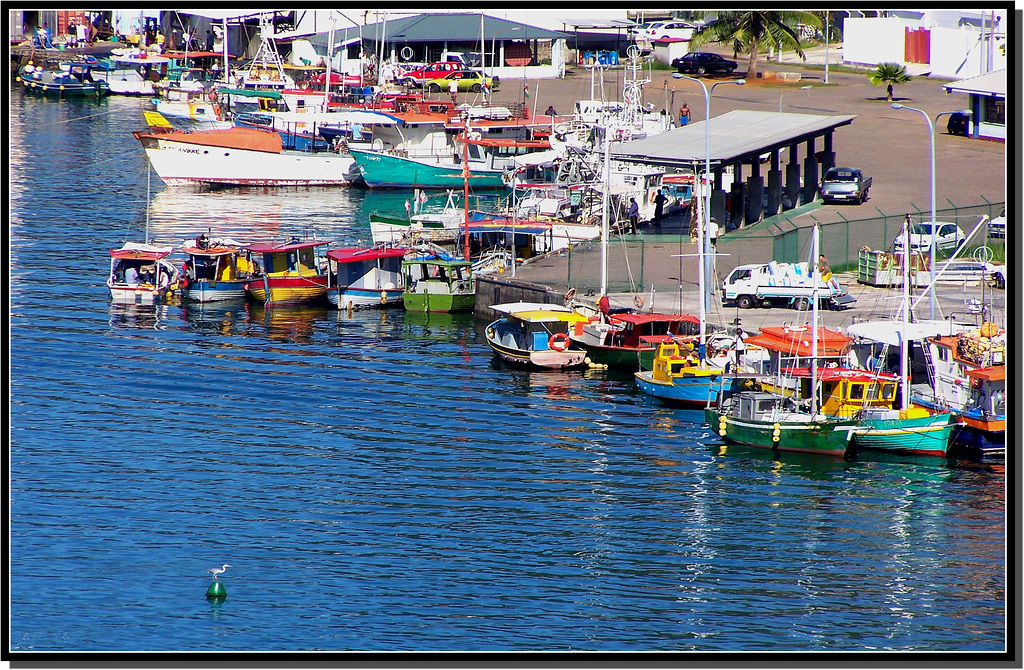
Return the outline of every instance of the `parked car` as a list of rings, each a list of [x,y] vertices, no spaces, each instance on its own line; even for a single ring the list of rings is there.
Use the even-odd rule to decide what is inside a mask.
[[[1000,215],[990,220],[987,233],[989,238],[996,239],[1005,239],[1006,235],[1006,221],[1005,208],[1000,214]]]
[[[430,80],[443,77],[448,73],[464,69],[464,66],[456,62],[435,62],[408,71],[402,75],[401,81],[406,85],[412,87],[422,87],[424,83]]]
[[[646,38],[650,33],[650,31],[656,27],[663,25],[668,21],[648,21],[628,29],[628,34],[635,39],[635,38],[642,37]]]
[[[450,81],[454,80],[458,82],[459,91],[468,91],[477,92],[481,91],[485,81],[478,72],[469,70],[456,70],[447,74],[442,77],[433,79],[425,84],[426,91],[435,92],[449,91]],[[486,77],[486,84],[492,91],[498,89],[500,82],[499,77]]]
[[[700,75],[707,73],[732,73],[738,66],[737,61],[726,59],[717,54],[709,52],[693,52],[672,60],[672,66],[676,68],[679,73],[686,74],[692,73]]]
[[[968,136],[969,128],[969,117],[966,115],[959,112],[955,112],[949,116],[947,123],[947,133],[957,135]]]
[[[872,178],[863,175],[861,169],[845,167],[834,167],[827,170],[822,180],[820,191],[823,202],[827,203],[839,200],[851,201],[858,205],[864,203],[868,198],[869,190],[872,183]]]
[[[923,222],[912,225],[910,232],[910,252],[928,252],[933,244],[937,251],[952,252],[959,248],[964,242],[966,237],[963,231],[954,223],[942,222]],[[901,232],[894,241],[895,254],[902,253],[904,241]]]
[[[655,24],[643,34],[650,40],[654,40],[664,38],[673,38],[690,39],[696,29],[694,25],[684,22],[664,22],[666,23]]]

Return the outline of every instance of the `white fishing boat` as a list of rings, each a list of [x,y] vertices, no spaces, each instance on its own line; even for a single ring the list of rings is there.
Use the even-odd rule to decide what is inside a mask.
[[[185,132],[132,132],[142,145],[155,171],[167,185],[276,186],[346,186],[358,178],[352,156],[331,151],[307,152],[283,149],[282,137],[277,133],[251,128],[234,127],[226,129]]]
[[[167,58],[133,50],[133,52],[122,55],[112,55],[109,60],[111,67],[107,70],[97,70],[93,77],[99,78],[99,73],[103,74],[112,94],[147,96],[155,95],[158,89],[155,85],[164,76],[171,61]]]

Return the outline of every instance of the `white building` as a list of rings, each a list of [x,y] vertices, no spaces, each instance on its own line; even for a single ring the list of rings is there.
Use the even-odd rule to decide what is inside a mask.
[[[892,62],[908,65],[908,71],[961,80],[1007,67],[1006,9],[966,11],[945,10],[927,11],[890,11],[884,18],[845,18],[843,24],[843,56],[846,63],[867,65]]]

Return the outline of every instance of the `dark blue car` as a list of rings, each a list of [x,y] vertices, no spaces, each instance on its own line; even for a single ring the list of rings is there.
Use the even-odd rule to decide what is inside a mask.
[[[702,75],[706,73],[731,73],[737,68],[738,62],[724,58],[718,54],[707,52],[693,52],[673,60],[672,65],[680,74],[695,74]]]

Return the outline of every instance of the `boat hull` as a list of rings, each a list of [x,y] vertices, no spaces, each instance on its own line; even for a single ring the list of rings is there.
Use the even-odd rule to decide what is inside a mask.
[[[26,91],[31,93],[63,98],[76,97],[101,97],[111,93],[109,85],[105,82],[95,82],[91,84],[71,85],[65,84],[45,83],[23,79],[22,82]]]
[[[713,430],[717,430],[722,438],[729,443],[788,452],[816,454],[837,457],[844,456],[851,441],[857,422],[853,420],[828,420],[820,422],[796,423],[775,423],[737,418],[721,414],[717,409],[707,408],[704,415]],[[776,425],[780,433],[777,441],[773,438]]]
[[[912,454],[944,457],[948,450],[950,434],[953,427],[948,414],[902,419],[862,419],[854,434],[852,445],[858,448]]]
[[[1000,430],[985,429],[963,423],[953,424],[951,432],[953,445],[952,449],[961,450],[983,455],[992,456],[1004,455],[1006,448],[1005,422],[1003,422],[1004,429]]]
[[[715,387],[720,375],[695,376],[691,378],[674,378],[673,382],[667,383],[654,379],[652,370],[644,370],[634,374],[638,388],[645,393],[672,404],[700,408],[706,407],[710,399],[717,397]]]
[[[419,159],[408,158],[370,151],[351,149],[351,153],[367,186],[371,188],[432,189],[462,188],[465,180],[462,166],[433,156]],[[470,170],[469,184],[472,189],[506,189],[500,172],[485,172]]]
[[[385,289],[364,289],[352,287],[344,287],[340,289],[336,288],[329,289],[327,293],[328,302],[333,306],[340,309],[345,309],[351,304],[353,308],[391,307],[401,305],[403,300],[403,288]]]
[[[577,349],[568,349],[564,351],[549,350],[541,351],[534,351],[505,346],[488,336],[486,340],[497,358],[507,362],[532,368],[549,369],[559,369],[585,366],[586,351]]]
[[[409,311],[430,312],[443,312],[466,311],[472,310],[475,305],[475,294],[422,293],[404,292],[403,297],[404,308]]]
[[[245,299],[247,281],[219,281],[213,282],[206,280],[193,280],[182,291],[183,297],[188,300],[205,303]]]
[[[152,305],[165,301],[173,292],[172,287],[163,287],[159,288],[148,285],[131,286],[115,284],[108,284],[111,296],[111,301],[118,304],[135,304]]]
[[[328,289],[326,275],[301,277],[277,277],[253,280],[246,283],[245,287],[248,294],[255,300],[270,305],[297,304],[315,303],[325,299]]]
[[[236,148],[218,147],[171,140],[156,139],[148,141],[145,150],[156,173],[169,186],[202,184],[232,186],[346,186],[352,182],[354,162],[351,156],[331,152],[315,153],[284,151],[277,153]]]

